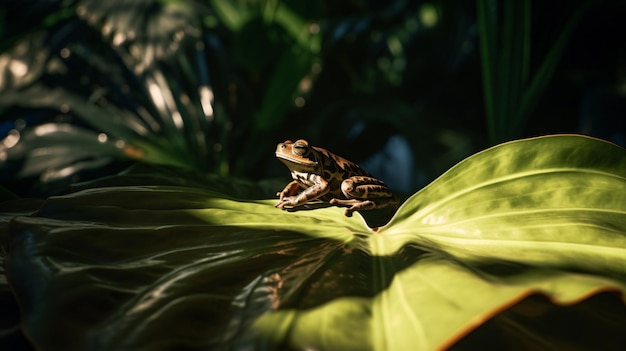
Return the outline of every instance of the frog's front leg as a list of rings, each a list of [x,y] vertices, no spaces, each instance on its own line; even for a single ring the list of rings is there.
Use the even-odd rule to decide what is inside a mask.
[[[298,182],[294,180],[286,185],[284,189],[280,192],[279,192],[275,195],[278,196],[280,200],[288,196],[292,196],[298,194],[300,190],[300,186]]]
[[[389,207],[395,207],[399,204],[397,200],[384,182],[375,178],[366,176],[353,176],[343,181],[341,185],[342,192],[347,199],[339,199],[335,198],[330,200],[330,204],[350,207],[344,212],[347,217],[351,216],[354,211],[378,209]]]
[[[296,195],[291,194],[292,187],[299,186],[298,181],[293,181],[287,185],[283,191],[277,194],[280,198],[280,201],[274,206],[284,210],[285,206],[290,207],[301,205],[319,198],[329,192],[330,188],[328,182],[319,176],[311,177],[311,179],[315,184],[305,189]],[[295,186],[291,185],[295,182]]]

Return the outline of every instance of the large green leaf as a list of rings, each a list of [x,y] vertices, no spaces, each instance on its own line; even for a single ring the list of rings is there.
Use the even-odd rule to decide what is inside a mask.
[[[128,176],[116,186],[112,177],[98,187],[48,199],[34,216],[18,217],[12,221],[7,272],[23,312],[23,330],[39,350],[139,349],[146,350],[183,349],[264,349],[272,345],[300,349],[361,350],[430,350],[448,347],[485,322],[539,294],[550,299],[550,306],[576,304],[600,292],[626,293],[626,151],[609,143],[581,136],[556,136],[507,143],[470,157],[406,201],[387,225],[372,231],[359,216],[344,218],[342,209],[332,207],[286,212],[272,207],[276,200],[243,200],[217,192],[209,177],[204,188],[174,180],[157,185],[128,185]],[[619,339],[625,329],[622,318],[608,321],[592,319],[589,323],[605,326]],[[591,341],[598,348],[616,340],[603,336]],[[552,346],[550,336],[542,334],[529,340]],[[519,323],[513,328],[524,334],[529,329]],[[621,310],[608,310],[606,314],[623,314]]]
[[[626,159],[624,149],[596,139],[573,136],[554,136],[507,143],[475,155],[461,163],[407,201],[394,218],[380,233],[393,236],[419,233],[418,241],[426,245],[435,245],[456,256],[471,260],[502,259],[527,264],[553,265],[621,276],[626,272],[626,235],[624,237],[626,208]]]

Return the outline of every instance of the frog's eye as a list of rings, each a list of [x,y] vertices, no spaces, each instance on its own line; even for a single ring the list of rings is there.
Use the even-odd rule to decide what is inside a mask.
[[[306,141],[302,140],[298,140],[293,146],[293,153],[299,156],[305,156],[308,151],[308,144]]]

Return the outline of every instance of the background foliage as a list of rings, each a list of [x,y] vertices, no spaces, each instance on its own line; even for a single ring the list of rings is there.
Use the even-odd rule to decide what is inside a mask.
[[[161,1],[149,0],[100,2],[87,0],[31,1],[3,0],[1,29],[0,96],[2,182],[21,194],[44,194],[64,192],[69,182],[115,172],[134,160],[178,166],[212,173],[257,179],[285,174],[283,167],[273,159],[272,151],[276,142],[303,137],[361,163],[401,192],[411,193],[466,156],[495,143],[523,136],[564,132],[582,132],[624,144],[624,122],[624,54],[615,44],[624,32],[611,19],[626,13],[623,3],[609,1],[591,6],[588,1],[522,2],[518,5],[492,0],[459,3],[452,1],[318,1],[304,4],[298,1]]]

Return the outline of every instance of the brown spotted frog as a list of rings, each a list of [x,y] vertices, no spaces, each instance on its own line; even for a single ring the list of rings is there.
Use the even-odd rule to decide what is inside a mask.
[[[351,216],[354,211],[369,210],[390,207],[397,207],[398,201],[384,182],[373,177],[356,164],[319,147],[312,146],[305,140],[300,139],[295,142],[288,140],[277,145],[276,152],[276,157],[288,167],[294,180],[288,184],[282,191],[276,194],[281,199],[274,207],[285,209],[305,204],[316,200],[320,200],[338,206],[348,207],[345,211],[345,216]]]

